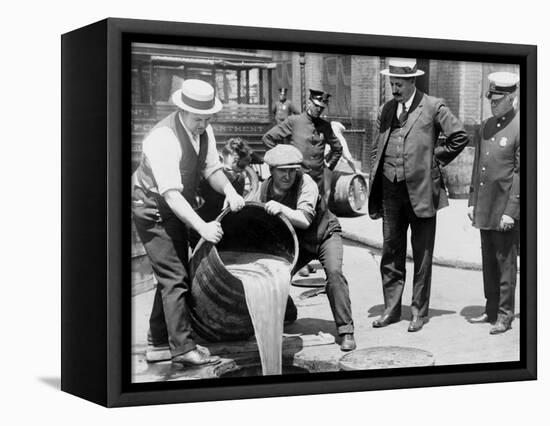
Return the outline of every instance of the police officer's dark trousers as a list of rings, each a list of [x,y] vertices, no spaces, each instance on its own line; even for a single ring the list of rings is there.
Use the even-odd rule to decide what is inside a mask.
[[[482,255],[483,271],[484,292],[486,300],[486,312],[491,322],[499,318],[508,323],[512,321],[514,316],[515,292],[517,278],[518,228],[519,224],[517,222],[512,230],[505,232],[493,230],[480,230]]]
[[[136,188],[133,195],[132,210],[135,225],[141,240],[149,257],[153,271],[158,282],[150,319],[150,332],[154,344],[160,344],[168,342],[172,357],[188,352],[196,347],[190,336],[192,330],[189,319],[186,297],[190,287],[188,272],[188,228],[171,211],[160,195]]]
[[[428,317],[429,302],[431,285],[432,263],[436,225],[436,217],[422,218],[417,217],[412,207],[405,181],[393,182],[382,175],[383,185],[383,245],[380,269],[382,278],[385,307],[384,314],[394,318],[400,318],[402,298],[406,275],[407,230],[410,224],[411,230],[411,242],[414,264],[413,291],[411,310],[413,315]]]

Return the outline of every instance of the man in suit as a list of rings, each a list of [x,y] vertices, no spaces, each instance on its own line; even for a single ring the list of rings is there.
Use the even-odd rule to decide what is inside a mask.
[[[413,292],[411,307],[412,318],[407,331],[414,332],[421,330],[428,317],[433,252],[435,237],[437,210],[449,205],[440,169],[454,159],[468,143],[469,139],[462,125],[446,106],[442,100],[425,94],[415,88],[416,77],[425,73],[418,69],[414,59],[393,58],[389,60],[389,67],[380,73],[389,76],[393,98],[382,106],[378,116],[376,134],[371,153],[370,191],[368,205],[371,219],[383,218],[383,246],[380,267],[382,279],[385,308],[381,316],[372,323],[375,328],[384,327],[401,319],[401,302],[406,272],[407,229],[410,225],[414,265]],[[446,136],[445,142],[437,144],[440,133]]]
[[[152,268],[158,282],[149,323],[148,343],[152,346],[169,345],[172,364],[182,367],[216,363],[221,360],[196,345],[191,335],[192,331],[186,301],[190,285],[188,271],[188,229],[193,229],[204,239],[213,243],[218,243],[224,234],[220,224],[215,221],[205,222],[194,210],[197,206],[197,187],[201,176],[207,180],[214,190],[224,194],[227,202],[233,212],[244,207],[244,200],[235,190],[223,172],[216,148],[216,143],[210,122],[211,116],[223,108],[221,102],[215,97],[213,87],[205,81],[190,79],[183,82],[181,88],[173,93],[172,101],[179,109],[159,122],[144,139],[141,162],[132,177],[132,215],[140,238],[150,259]]]
[[[489,75],[489,89],[485,96],[490,100],[492,117],[483,122],[480,128],[480,142],[476,148],[470,193],[468,214],[474,227],[480,229],[483,271],[484,292],[486,300],[485,310],[482,315],[468,319],[472,323],[494,323],[489,334],[500,334],[510,329],[514,317],[515,291],[516,284],[520,210],[519,198],[520,194],[520,157],[519,114],[514,107],[517,97],[518,75],[510,72],[496,72]]]

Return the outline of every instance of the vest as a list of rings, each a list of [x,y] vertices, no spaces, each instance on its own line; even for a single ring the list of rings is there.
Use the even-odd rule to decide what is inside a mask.
[[[300,246],[306,250],[312,252],[317,252],[320,243],[327,238],[334,232],[340,232],[341,228],[338,219],[329,210],[323,197],[319,195],[315,211],[315,215],[310,226],[306,229],[295,229]],[[295,182],[289,190],[283,197],[277,196],[273,193],[273,182],[271,177],[262,183],[260,190],[260,200],[263,204],[270,200],[274,200],[286,206],[295,210],[297,207],[299,189],[301,186],[303,178],[303,173],[298,170]]]
[[[176,111],[168,116],[157,124],[153,130],[159,127],[167,127],[173,130],[177,136],[182,152],[179,168],[183,187],[182,195],[194,209],[197,205],[197,189],[199,184],[201,173],[205,166],[205,161],[208,149],[208,137],[206,132],[200,135],[199,152],[197,155],[187,132],[183,126]],[[163,199],[158,192],[158,188],[153,175],[152,170],[145,155],[142,155],[141,161],[135,173],[138,184],[143,189],[145,193],[152,193],[163,201]]]
[[[402,129],[398,119],[394,113],[391,125],[391,130],[386,147],[383,166],[383,173],[386,178],[393,182],[395,181],[400,182],[405,180],[404,161],[403,157],[404,147],[404,139],[402,135]]]

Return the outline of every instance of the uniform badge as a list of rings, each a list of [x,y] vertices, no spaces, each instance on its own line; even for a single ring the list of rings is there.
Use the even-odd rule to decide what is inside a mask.
[[[499,142],[499,144],[501,147],[505,147],[507,143],[507,139],[506,137],[502,137]]]
[[[286,105],[282,105],[282,109],[285,110],[287,108]]]

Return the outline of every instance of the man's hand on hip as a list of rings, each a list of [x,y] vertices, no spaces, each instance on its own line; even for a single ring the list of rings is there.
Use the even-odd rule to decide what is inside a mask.
[[[473,222],[474,218],[474,206],[469,206],[468,209],[467,214],[470,220]]]

